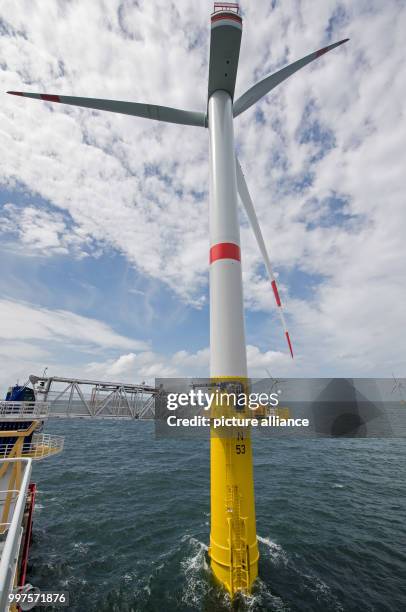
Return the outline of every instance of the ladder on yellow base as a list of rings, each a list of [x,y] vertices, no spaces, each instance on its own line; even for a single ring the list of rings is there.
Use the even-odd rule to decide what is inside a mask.
[[[231,556],[230,571],[230,579],[231,595],[238,591],[246,592],[250,586],[249,575],[249,566],[248,549],[246,535],[246,518],[241,516],[241,497],[238,490],[238,486],[233,486],[227,485],[226,505],[227,511],[230,515],[229,520],[229,535]]]

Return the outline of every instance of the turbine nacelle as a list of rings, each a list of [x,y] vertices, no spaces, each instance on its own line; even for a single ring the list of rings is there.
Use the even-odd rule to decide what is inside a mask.
[[[216,90],[223,90],[229,93],[232,100],[234,97],[234,93],[237,74],[242,31],[242,19],[239,13],[239,9],[238,4],[224,3],[214,3],[214,11],[211,16],[211,32],[208,87],[208,100]]]

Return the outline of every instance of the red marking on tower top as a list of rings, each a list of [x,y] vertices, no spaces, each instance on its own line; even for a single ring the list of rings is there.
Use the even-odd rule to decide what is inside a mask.
[[[220,259],[232,259],[237,261],[241,261],[240,248],[237,244],[233,243],[219,243],[210,247],[210,264],[211,264]]]
[[[213,12],[211,16],[211,22],[213,23],[224,19],[228,19],[236,21],[241,24],[242,23],[242,19],[239,13],[240,13],[239,5],[236,3],[219,2],[215,2]]]
[[[228,13],[214,14],[211,18],[211,23],[214,23],[221,20],[232,20],[238,22],[238,23],[242,23],[242,19],[239,15],[229,12]]]
[[[7,91],[7,95],[8,94],[19,96],[24,96],[24,93],[23,92],[11,91]]]

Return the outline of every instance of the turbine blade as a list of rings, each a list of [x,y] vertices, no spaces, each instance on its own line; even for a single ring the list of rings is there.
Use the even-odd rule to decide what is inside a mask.
[[[202,112],[198,112],[182,110],[169,107],[147,104],[91,98],[45,94],[11,91],[7,91],[8,94],[43,100],[44,101],[61,103],[94,109],[119,113],[172,123],[205,127],[206,123],[206,115]]]
[[[237,186],[239,194],[249,220],[255,236],[269,276],[281,322],[292,359],[293,359],[293,350],[283,311],[283,309],[269,256],[265,244],[253,204],[238,158],[236,158],[236,164]]]
[[[297,71],[324,54],[350,40],[347,38],[310,54],[301,59],[296,61],[252,86],[234,103],[233,110],[234,118],[245,111],[279,84]]]

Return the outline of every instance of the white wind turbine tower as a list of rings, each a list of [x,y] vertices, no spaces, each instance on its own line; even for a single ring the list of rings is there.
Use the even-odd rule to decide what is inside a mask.
[[[310,54],[258,82],[235,101],[234,96],[242,31],[242,21],[238,4],[215,3],[212,15],[207,105],[207,112],[190,111],[149,104],[59,95],[8,91],[13,95],[125,114],[159,121],[209,128],[210,166],[210,374],[212,378],[247,379],[247,369],[240,248],[240,231],[237,212],[237,192],[240,197],[257,240],[271,283],[290,353],[293,359],[292,343],[283,316],[281,302],[269,257],[243,173],[235,154],[234,135],[234,120],[277,86],[300,69],[348,40],[344,39]],[[248,436],[246,453],[233,458],[233,465],[224,457],[233,441],[212,439],[211,452],[212,505],[211,520],[211,562],[214,573],[232,595],[238,590],[249,591],[256,576],[258,555],[255,526],[251,449]],[[222,477],[223,472],[228,474],[226,483]],[[229,501],[224,511],[225,495]]]

